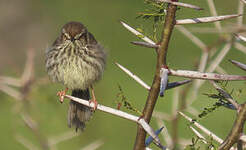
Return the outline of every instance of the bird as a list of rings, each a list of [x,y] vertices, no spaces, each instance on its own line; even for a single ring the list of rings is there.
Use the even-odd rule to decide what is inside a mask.
[[[60,83],[65,86],[65,90],[57,93],[58,96],[60,96],[60,101],[63,102],[64,96],[69,89],[72,90],[72,96],[87,100],[94,103],[94,108],[93,110],[90,108],[77,102],[71,100],[69,104],[68,115],[68,127],[75,127],[76,131],[80,130],[83,131],[85,127],[85,123],[90,120],[91,116],[96,108],[97,106],[97,102],[95,96],[93,87],[95,83],[101,80],[106,64],[107,55],[103,47],[87,29],[82,23],[76,21],[72,21],[67,23],[62,27],[60,35],[56,39],[52,45],[52,46],[46,49],[46,57],[45,62],[48,75],[51,81]]]

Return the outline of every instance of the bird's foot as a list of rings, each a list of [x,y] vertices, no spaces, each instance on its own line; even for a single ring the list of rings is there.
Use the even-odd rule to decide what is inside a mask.
[[[92,103],[94,103],[93,111],[95,111],[97,109],[98,101],[97,103],[96,99],[92,98],[94,99],[89,100],[89,104]]]
[[[68,89],[67,87],[65,90],[57,92],[57,96],[59,96],[59,100],[62,104],[64,100],[64,96],[65,96]]]

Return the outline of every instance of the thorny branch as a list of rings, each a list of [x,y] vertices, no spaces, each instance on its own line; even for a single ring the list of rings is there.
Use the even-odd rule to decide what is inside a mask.
[[[150,122],[151,117],[159,94],[160,88],[160,73],[161,67],[163,67],[167,65],[166,59],[168,46],[170,38],[171,38],[172,31],[175,24],[175,17],[177,6],[170,4],[169,3],[167,10],[167,12],[165,20],[164,27],[160,44],[160,46],[157,50],[157,61],[155,74],[153,82],[143,111],[143,118],[148,122]],[[137,134],[135,143],[134,148],[134,150],[142,150],[146,147],[145,146],[144,142],[146,137],[146,133],[142,127],[138,126]]]

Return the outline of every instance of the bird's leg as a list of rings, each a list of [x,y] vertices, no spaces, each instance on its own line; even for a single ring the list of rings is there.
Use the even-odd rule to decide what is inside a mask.
[[[91,89],[92,99],[89,100],[89,103],[93,102],[94,103],[94,107],[93,110],[95,111],[97,109],[98,101],[97,103],[96,99],[93,87],[91,85]]]
[[[64,95],[65,97],[67,90],[68,92],[68,88],[65,89],[65,90],[57,92],[57,96],[59,96],[59,99],[62,104],[64,100]]]

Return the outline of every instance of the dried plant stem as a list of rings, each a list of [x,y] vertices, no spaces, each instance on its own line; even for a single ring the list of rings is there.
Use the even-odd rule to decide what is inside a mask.
[[[160,68],[166,65],[166,58],[169,41],[172,33],[173,28],[175,24],[175,17],[177,6],[170,4],[169,3],[167,10],[167,12],[165,20],[164,27],[160,44],[160,46],[157,50],[158,55],[157,57],[157,61],[155,75],[146,103],[143,112],[143,118],[148,122],[150,122],[151,117],[159,94],[160,88]],[[146,133],[142,127],[138,126],[137,134],[135,143],[134,148],[134,150],[143,150],[145,146],[145,143]]]

